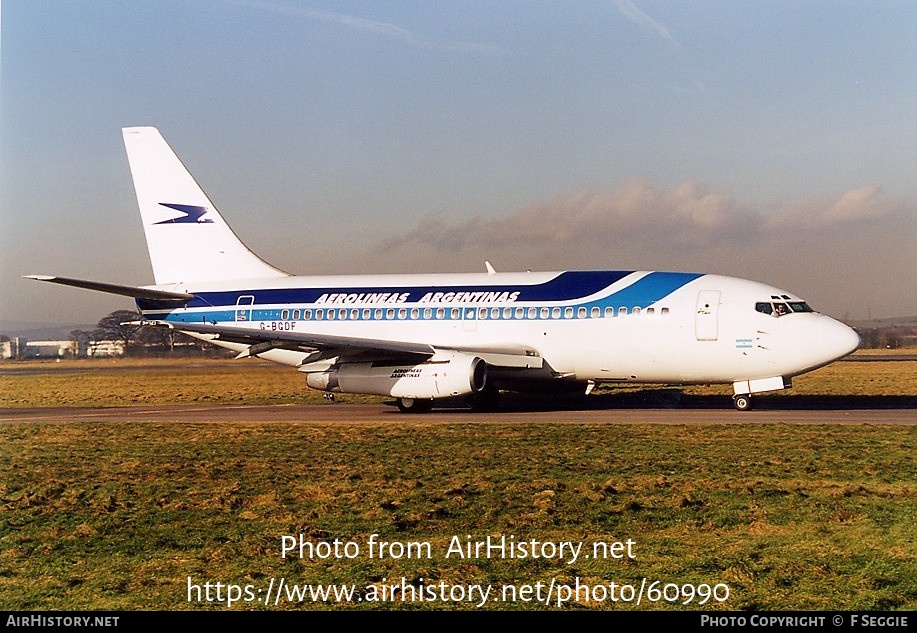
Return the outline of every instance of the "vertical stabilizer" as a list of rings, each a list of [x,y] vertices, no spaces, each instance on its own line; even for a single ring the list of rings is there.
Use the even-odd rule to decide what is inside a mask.
[[[283,277],[288,275],[266,263],[249,250],[235,234],[156,128],[150,127],[123,128],[123,134],[156,284],[187,283],[241,279]]]

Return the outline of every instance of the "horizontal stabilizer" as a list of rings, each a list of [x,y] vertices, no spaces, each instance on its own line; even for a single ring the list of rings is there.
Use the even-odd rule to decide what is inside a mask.
[[[135,298],[165,301],[187,302],[194,298],[194,294],[166,291],[140,287],[120,285],[84,280],[54,276],[42,275],[26,275],[25,278],[92,290]]]

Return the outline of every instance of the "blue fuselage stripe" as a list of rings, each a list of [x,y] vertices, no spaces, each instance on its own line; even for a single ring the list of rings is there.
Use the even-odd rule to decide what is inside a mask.
[[[278,319],[273,313],[279,311],[262,306],[278,306],[326,308],[378,307],[367,305],[363,298],[388,294],[392,298],[387,301],[372,301],[378,305],[396,304],[400,307],[461,307],[465,306],[539,304],[543,306],[560,303],[578,308],[637,307],[644,308],[657,302],[702,275],[693,273],[651,272],[629,285],[604,296],[600,292],[629,275],[633,271],[567,271],[541,284],[529,285],[406,286],[396,287],[338,287],[316,288],[261,289],[195,293],[195,298],[184,307],[194,308],[197,319],[220,321],[232,319],[236,309],[252,310],[252,320],[267,319]],[[145,299],[137,299],[138,308],[147,313],[167,314],[176,308],[175,304]],[[431,302],[430,296],[436,293],[465,296],[464,300],[456,297],[455,301]],[[492,297],[512,295],[511,303],[504,301],[488,301],[487,296]],[[241,296],[253,297],[252,303],[236,306]],[[354,301],[343,301],[344,297],[362,297]]]

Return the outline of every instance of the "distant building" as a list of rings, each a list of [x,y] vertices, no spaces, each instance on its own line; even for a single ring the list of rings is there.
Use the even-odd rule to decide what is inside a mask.
[[[19,342],[23,339],[16,338],[10,339],[4,336],[0,342],[0,359],[15,359],[19,358]]]
[[[124,355],[125,351],[125,345],[123,341],[107,340],[101,340],[97,341],[90,341],[87,346],[86,357],[111,357]]]
[[[121,341],[107,340],[91,341],[84,337],[74,340],[47,340],[29,341],[23,337],[0,340],[0,358],[18,360],[87,357],[108,357],[125,355],[125,344]]]
[[[28,341],[23,338],[17,339],[18,354],[17,358],[23,359],[40,358],[60,358],[73,356],[73,342],[69,340],[50,340]]]

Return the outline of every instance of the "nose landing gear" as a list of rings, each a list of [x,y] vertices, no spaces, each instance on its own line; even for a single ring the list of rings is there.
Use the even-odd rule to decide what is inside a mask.
[[[741,394],[733,396],[733,403],[736,410],[741,411],[747,411],[752,409],[752,399],[750,394]]]

